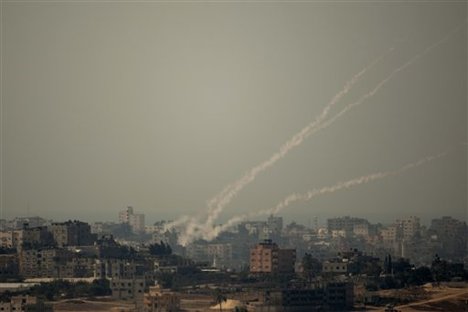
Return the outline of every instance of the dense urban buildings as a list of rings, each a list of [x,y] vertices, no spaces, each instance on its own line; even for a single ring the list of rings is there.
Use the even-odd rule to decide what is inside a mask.
[[[143,220],[130,206],[119,213],[119,222],[98,222],[91,224],[77,220],[61,222],[45,221],[40,217],[1,222],[3,229],[0,233],[1,250],[0,259],[0,280],[5,281],[41,280],[58,281],[68,280],[88,284],[90,290],[105,294],[114,301],[130,303],[136,311],[183,311],[190,295],[214,305],[212,293],[232,283],[243,289],[245,298],[257,298],[253,301],[232,299],[226,305],[246,308],[249,312],[272,308],[283,311],[330,311],[349,310],[363,298],[359,287],[400,287],[412,283],[466,280],[468,276],[466,247],[467,227],[465,222],[449,217],[435,218],[427,227],[416,216],[400,218],[388,224],[374,224],[365,219],[347,216],[328,219],[325,227],[315,223],[313,228],[293,222],[284,225],[282,217],[270,215],[266,220],[245,221],[221,234],[212,241],[197,240],[182,247],[178,242],[179,228],[166,228],[168,221],[159,221],[152,225],[145,225]],[[42,297],[23,297],[31,294],[18,292],[12,283],[8,289],[17,295],[0,304],[6,311],[20,309],[19,298],[28,306],[38,306],[49,310]],[[214,290],[199,289],[198,284],[219,285]],[[34,289],[33,285],[23,289]],[[418,274],[406,280],[412,274]]]

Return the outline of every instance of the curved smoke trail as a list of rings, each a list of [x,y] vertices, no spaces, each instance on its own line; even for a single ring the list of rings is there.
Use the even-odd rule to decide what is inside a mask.
[[[393,48],[378,58],[357,74],[352,79],[346,83],[344,88],[337,94],[333,98],[325,107],[322,112],[315,120],[305,127],[284,144],[281,147],[279,151],[272,155],[269,159],[253,168],[245,174],[241,178],[225,187],[220,193],[210,200],[208,204],[209,208],[207,219],[205,223],[199,223],[197,218],[193,217],[188,219],[185,223],[186,229],[179,239],[179,242],[184,245],[198,238],[210,239],[213,228],[213,223],[228,203],[236,196],[238,192],[255,179],[258,174],[270,167],[277,161],[282,158],[292,149],[302,143],[305,138],[329,126],[352,108],[361,104],[367,99],[374,95],[396,75],[407,67],[411,65],[417,60],[444,42],[466,22],[466,20],[453,29],[442,38],[426,48],[422,51],[414,56],[407,62],[395,69],[380,82],[369,92],[360,97],[357,101],[347,105],[337,114],[325,122],[323,122],[326,118],[331,108],[342,98],[367,70],[376,64],[387,54],[394,49]]]
[[[357,83],[364,74],[383,59],[387,55],[395,49],[392,47],[383,54],[374,60],[344,84],[343,89],[339,91],[323,109],[321,113],[310,123],[293,136],[280,147],[279,151],[275,152],[270,158],[247,171],[243,176],[232,183],[228,184],[221,192],[208,201],[208,209],[207,218],[204,224],[199,224],[196,217],[179,219],[168,225],[168,227],[173,227],[177,225],[183,224],[187,225],[185,232],[182,236],[192,236],[195,232],[204,229],[208,229],[212,228],[214,222],[227,204],[246,186],[255,180],[257,175],[274,165],[279,160],[285,157],[287,153],[295,147],[299,146],[306,138],[315,132],[314,129],[317,129],[321,122],[325,120],[333,106],[344,96],[349,92],[355,83]]]
[[[215,227],[211,232],[206,235],[205,239],[210,240],[214,239],[222,232],[228,229],[234,225],[249,218],[264,215],[276,214],[293,203],[299,201],[308,201],[316,197],[363,184],[388,177],[399,175],[409,170],[420,166],[436,159],[446,156],[449,152],[446,152],[436,155],[425,157],[415,162],[407,164],[399,169],[391,171],[378,172],[348,180],[339,182],[331,186],[327,186],[313,189],[301,194],[295,193],[288,195],[273,208],[263,210],[234,217],[228,220],[225,224]]]
[[[287,153],[295,147],[299,145],[309,136],[314,133],[314,129],[325,119],[334,105],[344,96],[348,93],[355,83],[357,83],[364,74],[383,59],[388,54],[395,49],[393,47],[374,60],[372,62],[346,82],[342,90],[335,95],[329,103],[325,106],[320,114],[310,123],[299,132],[294,135],[280,147],[279,151],[275,153],[267,160],[252,168],[240,178],[227,186],[217,195],[211,199],[208,203],[209,210],[206,225],[212,225],[225,206],[237,195],[237,193],[254,180],[258,174],[264,171],[275,164],[279,160],[285,157]]]

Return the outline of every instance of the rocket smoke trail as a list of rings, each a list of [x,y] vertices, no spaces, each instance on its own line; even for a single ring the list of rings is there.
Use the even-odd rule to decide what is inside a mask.
[[[331,100],[323,109],[321,113],[310,123],[297,133],[281,146],[279,150],[268,159],[260,164],[252,168],[236,181],[227,186],[217,195],[210,200],[208,204],[209,209],[208,216],[205,226],[211,226],[223,209],[237,194],[240,191],[254,180],[258,174],[264,171],[275,164],[279,160],[283,158],[291,150],[295,147],[300,145],[308,136],[312,134],[314,129],[326,118],[332,108],[342,97],[348,93],[355,83],[359,81],[362,76],[369,70],[383,59],[383,58],[395,48],[391,48],[378,58],[377,58],[346,82],[342,90],[335,95]]]
[[[212,228],[213,223],[217,218],[224,208],[242,189],[253,181],[257,175],[275,164],[279,160],[285,157],[287,153],[295,147],[299,146],[307,137],[314,133],[313,129],[317,128],[327,117],[332,107],[344,96],[349,92],[355,83],[357,83],[364,74],[383,59],[388,54],[395,49],[391,48],[383,54],[374,60],[363,69],[346,82],[342,90],[338,92],[324,108],[320,114],[310,123],[284,143],[277,152],[273,154],[270,158],[249,170],[240,178],[234,182],[228,185],[218,194],[208,201],[208,215],[205,224],[197,224],[197,219],[193,218],[177,220],[167,226],[170,227],[184,223],[188,225],[185,231],[185,236],[191,236],[193,232],[202,228]]]
[[[452,30],[441,39],[429,46],[419,53],[414,56],[408,61],[395,69],[375,86],[371,91],[363,95],[356,101],[345,106],[339,113],[327,120],[325,120],[331,108],[342,98],[367,70],[380,61],[388,52],[378,58],[357,74],[352,79],[346,83],[344,88],[327,104],[320,115],[312,122],[281,146],[280,150],[274,154],[266,161],[254,167],[238,180],[224,188],[219,194],[209,201],[209,208],[207,220],[204,224],[198,223],[196,218],[192,218],[188,220],[186,229],[179,239],[180,243],[185,244],[197,238],[201,238],[209,239],[213,230],[213,223],[225,207],[237,194],[241,190],[255,179],[257,175],[270,167],[280,159],[282,159],[290,150],[299,145],[309,136],[329,126],[351,109],[361,104],[366,100],[374,95],[385,85],[400,72],[444,42],[466,22],[465,20],[462,24]]]
[[[264,171],[275,164],[279,160],[285,157],[287,153],[295,147],[300,145],[304,140],[313,133],[313,129],[318,127],[327,117],[332,107],[344,96],[350,91],[354,84],[356,84],[365,73],[378,63],[388,54],[395,49],[391,48],[374,60],[349,80],[345,84],[342,90],[337,93],[323,109],[321,113],[314,120],[293,136],[281,146],[279,150],[266,160],[248,171],[240,178],[234,182],[228,185],[214,197],[208,201],[208,214],[207,219],[204,224],[199,224],[196,217],[192,217],[184,216],[168,225],[167,228],[175,227],[186,223],[185,233],[184,236],[191,236],[203,229],[211,229],[214,222],[227,204],[246,186],[256,179],[258,174]]]
[[[445,152],[440,154],[423,158],[415,162],[407,164],[399,169],[391,171],[378,172],[348,180],[343,182],[339,182],[331,186],[313,189],[301,194],[294,193],[287,196],[273,208],[233,217],[224,224],[216,227],[210,232],[206,234],[204,238],[208,240],[211,240],[215,238],[222,232],[236,224],[246,219],[262,215],[276,214],[296,201],[308,201],[316,197],[363,184],[364,184],[388,177],[399,175],[411,169],[415,168],[442,157],[446,156],[449,152]]]

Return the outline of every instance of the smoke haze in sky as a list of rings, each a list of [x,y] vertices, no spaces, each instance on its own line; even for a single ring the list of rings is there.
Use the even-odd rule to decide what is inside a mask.
[[[170,219],[206,211],[206,202],[247,170],[269,158],[285,142],[317,116],[346,81],[389,47],[396,47],[384,60],[367,72],[329,116],[371,90],[377,82],[460,24],[467,16],[467,2],[392,2],[196,3],[22,2],[1,1],[2,112],[1,121],[1,203],[4,217],[24,216],[28,213],[56,219],[117,220],[117,211],[130,204],[147,216],[147,220]],[[330,185],[347,177],[359,176],[366,172],[377,172],[467,141],[467,24],[462,29],[389,82],[365,105],[342,116],[337,123],[304,142],[233,198],[217,222],[222,222],[233,216],[271,207],[285,195],[307,189],[312,185]],[[299,204],[287,210],[286,219],[306,220],[314,216],[325,217],[349,214],[380,221],[398,216],[421,215],[423,219],[444,215],[466,219],[467,197],[467,155],[465,146],[420,170],[409,171],[397,179],[387,179]]]

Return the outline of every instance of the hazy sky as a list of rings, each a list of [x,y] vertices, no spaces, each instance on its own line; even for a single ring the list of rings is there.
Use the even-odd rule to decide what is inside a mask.
[[[335,113],[373,88],[392,71],[432,44],[448,35],[446,40],[399,73],[375,95],[322,131],[311,137],[251,183],[227,207],[220,220],[238,213],[269,208],[292,192],[300,192],[381,170],[392,170],[429,155],[451,150],[449,155],[401,175],[292,205],[282,215],[304,222],[315,215],[321,218],[343,215],[364,216],[372,220],[383,221],[416,214],[426,219],[448,214],[464,220],[467,210],[467,2],[383,1],[311,2],[202,3],[66,1],[1,1],[2,46],[2,205],[4,218],[34,214],[56,219],[116,220],[118,211],[129,204],[147,215],[147,221],[203,212],[209,199],[249,169],[268,158],[289,138],[314,119],[348,79],[390,48],[395,49],[366,74],[330,114]]]

